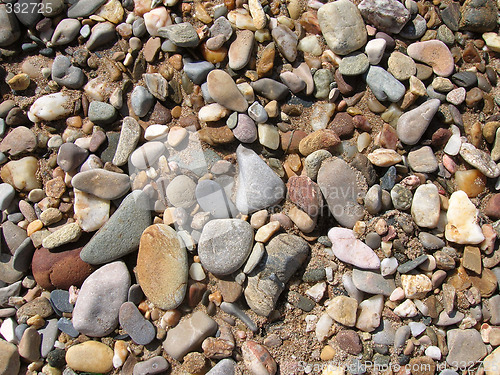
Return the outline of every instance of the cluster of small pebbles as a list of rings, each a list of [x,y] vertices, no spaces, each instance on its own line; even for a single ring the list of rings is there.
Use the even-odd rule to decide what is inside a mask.
[[[336,374],[456,375],[461,374],[500,375],[500,251],[495,240],[500,233],[500,93],[497,86],[500,63],[499,4],[494,0],[404,0],[286,0],[182,0],[5,0],[0,5],[1,100],[0,105],[0,207],[2,211],[0,265],[0,375],[34,374],[67,375],[86,373],[137,375],[155,374],[262,375]]]

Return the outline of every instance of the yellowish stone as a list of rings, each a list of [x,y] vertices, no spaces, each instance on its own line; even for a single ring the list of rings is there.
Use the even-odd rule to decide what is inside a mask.
[[[96,373],[107,373],[113,369],[113,350],[103,343],[96,341],[86,341],[86,342],[72,346],[66,351],[66,362],[71,369],[78,371]]]

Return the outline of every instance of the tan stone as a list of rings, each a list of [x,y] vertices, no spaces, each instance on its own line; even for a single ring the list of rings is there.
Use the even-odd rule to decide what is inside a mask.
[[[69,348],[66,353],[66,361],[69,367],[75,371],[79,371],[95,373],[107,373],[113,369],[113,350],[103,343],[95,341],[89,341],[75,345]]]
[[[353,298],[345,296],[337,296],[331,300],[328,307],[326,311],[331,318],[340,323],[346,326],[353,327],[356,322],[356,316],[358,305],[357,301]]]

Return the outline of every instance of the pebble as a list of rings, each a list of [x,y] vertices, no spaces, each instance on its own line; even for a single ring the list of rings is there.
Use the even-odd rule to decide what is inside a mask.
[[[477,168],[482,173],[487,177],[492,178],[497,178],[500,174],[500,169],[492,159],[490,155],[483,151],[478,149],[469,143],[462,143],[460,150],[460,156],[469,164]]]
[[[298,37],[287,27],[283,25],[279,25],[272,29],[272,36],[280,53],[290,62],[292,63],[296,60],[297,56],[297,51]]]
[[[120,136],[116,150],[112,160],[114,165],[119,166],[125,165],[128,161],[129,157],[136,148],[138,142],[141,134],[141,128],[139,124],[136,120],[128,116],[123,119],[120,134]]]
[[[181,175],[174,178],[167,187],[166,192],[166,196],[168,200],[173,206],[177,207],[188,208],[192,206],[196,201],[195,191],[196,187],[196,183],[189,177],[184,175]]]
[[[148,345],[155,337],[155,329],[151,322],[145,319],[134,303],[130,302],[124,302],[119,309],[119,321],[120,325],[136,344],[141,345]]]
[[[231,359],[227,358],[225,358],[218,362],[211,370],[207,372],[207,375],[234,375],[236,363]]]
[[[115,25],[109,22],[103,22],[93,26],[91,30],[91,34],[86,44],[86,48],[90,51],[95,50],[111,42],[116,39]]]
[[[237,119],[237,126],[233,129],[233,133],[236,139],[243,143],[254,143],[257,139],[257,128],[254,122],[248,115],[244,114],[238,114]]]
[[[207,79],[207,75],[216,67],[213,64],[207,61],[200,61],[196,62],[189,62],[184,64],[184,72],[191,81],[196,84],[201,85]]]
[[[70,223],[63,226],[43,239],[42,243],[43,247],[49,249],[53,249],[58,247],[72,242],[76,242],[80,237],[82,233],[82,231],[78,223]]]
[[[251,369],[252,373],[257,374],[268,375],[272,375],[276,374],[277,370],[277,364],[267,349],[263,346],[252,340],[248,340],[243,343],[241,349],[244,363],[247,369]]]
[[[435,74],[439,76],[448,77],[454,72],[454,62],[452,54],[446,45],[442,41],[436,40],[428,40],[430,41],[416,42],[409,45],[407,51],[408,55],[415,60],[422,62],[431,66]]]
[[[134,151],[130,155],[130,162],[135,168],[142,169],[146,169],[152,166],[157,162],[160,157],[166,153],[165,145],[161,142],[155,141],[150,141],[139,147]]]
[[[353,327],[356,322],[356,315],[358,304],[356,300],[352,298],[345,296],[337,296],[331,300],[327,310],[328,315],[337,322],[341,324],[349,327]]]
[[[289,90],[287,86],[281,83],[269,78],[262,78],[254,82],[251,82],[251,87],[259,94],[270,100],[275,100],[279,101],[284,99],[289,93]]]
[[[470,201],[465,192],[459,190],[454,192],[449,199],[449,205],[447,213],[447,218],[448,222],[446,225],[445,234],[446,240],[461,244],[476,244],[480,243],[484,240],[484,236],[479,225],[477,223],[478,211],[473,203]]]
[[[211,96],[216,102],[230,110],[240,112],[244,112],[248,109],[248,104],[243,95],[238,89],[235,83],[229,74],[222,70],[217,69],[210,72],[207,77],[208,90]]]
[[[387,43],[385,39],[379,38],[369,40],[365,46],[365,52],[368,58],[368,60],[371,65],[375,65],[379,64],[383,56]]]
[[[74,189],[74,213],[79,225],[83,231],[90,232],[98,230],[107,222],[109,218],[110,204],[109,200],[99,198],[93,195]]]
[[[360,75],[366,72],[370,66],[368,58],[364,53],[359,52],[355,52],[344,57],[341,61],[339,65],[339,71],[342,75],[347,76],[353,76]]]
[[[415,191],[411,207],[411,214],[416,224],[421,227],[430,228],[435,228],[438,224],[440,213],[440,200],[437,187],[433,184],[426,184],[418,187]]]
[[[261,124],[265,123],[268,119],[268,115],[266,111],[262,105],[256,101],[248,108],[248,114],[254,121],[260,125]]]
[[[368,158],[371,163],[379,167],[388,167],[396,164],[401,162],[402,158],[400,154],[393,150],[389,149],[376,149],[371,153],[367,155]]]
[[[130,190],[130,179],[127,175],[101,169],[92,169],[90,170],[78,173],[74,176],[71,182],[74,188],[106,200],[113,200],[123,196]]]
[[[140,236],[144,230],[151,224],[151,215],[149,209],[149,204],[147,196],[140,191],[135,191],[126,196],[118,208],[106,223],[92,238],[85,246],[82,250],[81,255],[82,260],[91,264],[103,264],[117,259],[136,250],[139,246]],[[116,241],[118,237],[121,241]]]
[[[149,300],[161,309],[173,309],[180,305],[184,298],[186,293],[188,271],[187,252],[175,230],[168,226],[163,224],[155,224],[145,229],[142,234],[140,242],[136,268],[137,278],[142,290]]]
[[[143,15],[143,18],[138,18],[134,21],[133,26],[133,32],[136,37],[141,37],[145,34],[146,30],[151,36],[155,37],[160,35],[159,29],[168,26],[172,24],[171,17],[169,11],[165,7],[156,7]]]
[[[399,36],[403,38],[412,40],[416,40],[420,38],[424,35],[427,30],[427,24],[425,18],[418,14],[414,18],[410,19],[410,20],[403,28],[399,34]]]
[[[80,31],[81,25],[77,19],[68,18],[60,21],[57,25],[55,29],[51,39],[51,43],[55,46],[60,46],[70,44],[78,35]]]
[[[376,295],[362,301],[359,305],[358,310],[358,316],[356,324],[356,328],[357,328],[365,332],[371,332],[375,330],[380,325],[380,321],[383,307],[384,299],[382,295]]]
[[[274,172],[255,152],[241,145],[236,149],[236,154],[239,167],[238,185],[235,202],[236,206],[240,212],[245,213],[253,212],[265,208],[272,206],[278,203],[284,198],[285,187],[283,182]]]
[[[365,185],[363,181],[358,184],[358,180],[362,181],[362,177],[343,160],[337,158],[323,162],[318,172],[317,183],[321,190],[331,212],[339,224],[348,228],[353,228],[355,223],[363,218],[364,214],[364,208],[358,203],[357,198],[363,189],[359,187]]]
[[[136,86],[133,91],[131,95],[131,106],[134,113],[139,117],[144,117],[149,111],[153,107],[155,100],[153,96],[145,87],[141,86]]]
[[[11,204],[15,196],[15,191],[13,187],[9,184],[7,183],[3,183],[1,184],[0,185],[0,210],[4,210],[8,208]]]
[[[380,266],[380,260],[372,249],[356,238],[354,233],[352,230],[343,228],[331,228],[328,233],[329,238],[332,243],[332,251],[337,258],[342,261],[364,269],[378,269]]]
[[[17,160],[13,160],[4,165],[0,172],[0,176],[4,182],[9,184],[16,189],[28,192],[34,189],[40,188],[41,186],[37,176],[38,166],[38,160],[32,156],[28,156]]]
[[[127,300],[128,290],[131,282],[130,275],[124,263],[120,261],[107,264],[100,268],[86,279],[81,288],[74,308],[72,321],[75,329],[88,336],[95,337],[102,337],[110,334],[117,327],[119,320],[118,314],[120,306]],[[113,351],[111,351],[110,359],[112,364]],[[82,371],[89,371],[91,370],[79,369]]]
[[[410,145],[414,145],[419,142],[420,139],[427,129],[434,116],[439,108],[440,102],[438,99],[430,99],[414,109],[407,112],[400,116],[397,122],[397,130],[398,138],[404,143]]]
[[[96,373],[105,373],[111,371],[113,368],[113,350],[106,345],[100,342],[91,340],[73,346],[68,349],[65,357],[67,365],[73,370],[78,371]]]
[[[397,80],[394,76],[379,66],[371,65],[364,76],[366,82],[376,97],[380,101],[384,101],[388,100],[392,102],[398,102],[404,95],[406,90],[403,84]]]
[[[28,327],[24,332],[18,346],[19,355],[24,359],[30,362],[35,362],[40,358],[40,354],[41,336],[34,327]]]
[[[237,211],[232,202],[227,197],[223,187],[213,180],[202,180],[197,184],[195,193],[197,202],[198,202],[202,210],[210,213],[214,218],[219,219],[236,217]]]
[[[373,0],[363,0],[358,6],[359,9],[364,19],[371,25],[384,32],[398,34],[405,25],[410,19],[410,13],[400,2],[393,0],[386,0],[382,2],[377,2]]]
[[[184,320],[175,327],[169,330],[163,344],[163,348],[168,355],[179,361],[188,353],[199,348],[204,339],[215,334],[217,330],[218,324],[202,311],[196,311],[189,318]]]
[[[497,26],[497,15],[494,13],[497,8],[495,2],[490,0],[478,3],[470,0],[465,2],[463,7],[461,9],[461,17],[459,25],[461,30],[467,30],[480,33],[483,32],[491,31]]]
[[[335,53],[341,55],[346,55],[362,47],[366,44],[367,38],[366,28],[360,13],[356,6],[348,0],[342,0],[334,3],[324,4],[327,6],[322,6],[318,11],[318,20],[321,31],[330,49]]]
[[[67,142],[69,143],[65,143],[59,148],[57,156],[57,164],[66,172],[73,171],[83,163],[86,159],[88,155],[88,151],[84,149],[79,147],[73,143]]]
[[[82,87],[85,80],[85,76],[82,70],[78,67],[72,65],[71,60],[67,57],[63,55],[58,55],[54,60],[52,67],[52,79],[61,86],[65,86],[70,89],[78,89]]]
[[[133,369],[133,375],[147,375],[160,374],[166,372],[170,366],[170,365],[166,359],[160,356],[156,356],[142,362],[136,363]]]
[[[395,288],[394,280],[385,278],[381,275],[377,273],[371,271],[361,270],[354,268],[352,275],[352,280],[356,288],[367,293],[374,294],[381,294],[389,297]]]
[[[479,332],[474,329],[466,329],[464,330],[456,329],[447,331],[447,344],[449,351],[445,361],[452,366],[463,361],[465,363],[475,363],[487,355],[486,347],[482,340]]]
[[[2,26],[0,29],[0,47],[4,47],[9,46],[18,40],[21,35],[21,33],[17,19],[13,12],[8,10],[7,5],[2,5],[0,8],[0,23]]]
[[[52,308],[48,299],[44,297],[38,297],[23,305],[17,310],[16,315],[17,321],[19,324],[23,324],[27,322],[29,318],[38,315],[44,319],[50,317],[54,312]]]
[[[254,45],[254,35],[252,31],[248,30],[241,30],[237,35],[236,39],[232,42],[230,47],[228,53],[229,62],[228,63],[230,68],[234,70],[239,70],[244,68],[248,64]]]
[[[305,260],[309,252],[309,246],[306,241],[297,236],[288,234],[280,234],[271,239],[266,247],[267,257],[264,264],[259,265],[259,269],[254,271],[248,279],[248,284],[244,292],[246,301],[252,310],[259,315],[264,316],[268,316],[274,308],[285,284]],[[271,277],[261,278],[260,275],[270,275],[274,273],[275,277]]]
[[[72,107],[67,105],[71,100],[70,97],[63,93],[56,93],[42,96],[35,101],[29,109],[28,116],[32,122],[40,122],[41,120],[48,121],[52,121],[66,117],[72,113]]]
[[[252,249],[253,239],[253,229],[249,224],[239,219],[215,219],[206,224],[203,230],[199,241],[198,250],[198,254],[203,267],[208,271],[218,275],[226,275],[234,272],[242,266],[248,257]]]

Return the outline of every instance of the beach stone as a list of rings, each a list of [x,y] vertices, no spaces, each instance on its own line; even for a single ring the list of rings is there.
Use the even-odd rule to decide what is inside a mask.
[[[129,157],[135,149],[139,140],[141,133],[141,128],[139,124],[136,120],[128,116],[123,119],[120,133],[120,137],[118,143],[115,153],[113,157],[113,164],[117,166],[121,166],[127,163]]]
[[[20,324],[27,323],[28,319],[36,315],[46,318],[50,317],[54,312],[52,307],[48,299],[44,297],[38,297],[23,305],[17,310],[16,314],[17,322]]]
[[[211,180],[203,180],[197,184],[195,193],[197,201],[203,211],[208,212],[216,219],[232,218],[237,216],[237,209],[226,195],[226,194],[222,186],[215,181]]]
[[[195,29],[191,24],[187,22],[171,25],[159,28],[158,31],[159,36],[168,38],[172,43],[179,47],[195,47],[199,44],[200,40],[197,33]]]
[[[29,109],[28,116],[32,122],[40,122],[41,120],[52,121],[65,117],[71,114],[73,110],[73,106],[68,105],[71,101],[70,97],[62,92],[42,96],[35,101]]]
[[[303,79],[293,72],[286,71],[281,73],[280,74],[280,79],[293,93],[297,93],[303,90],[307,87],[307,84]]]
[[[196,84],[201,85],[206,79],[209,72],[216,68],[211,62],[205,61],[199,61],[197,62],[190,62],[184,64],[184,72],[191,81]]]
[[[330,317],[339,323],[349,327],[353,327],[356,322],[356,315],[358,306],[358,302],[353,298],[345,296],[337,296],[331,300],[329,305],[326,311]]]
[[[445,236],[447,240],[460,244],[477,244],[482,242],[484,238],[481,228],[477,223],[478,211],[473,203],[469,199],[464,191],[459,190],[455,192],[450,196],[447,217],[448,222],[445,229]]]
[[[65,359],[68,366],[72,369],[76,371],[95,373],[107,373],[113,369],[113,356],[114,354],[112,349],[106,345],[100,342],[91,340],[70,347],[66,353]]]
[[[89,51],[95,50],[111,42],[116,39],[116,34],[115,25],[109,22],[101,22],[92,27],[90,38],[87,40],[86,47]]]
[[[137,269],[136,269],[138,281],[144,293],[152,303],[162,309],[173,309],[180,305],[186,294],[188,271],[187,254],[184,246],[175,230],[168,226],[163,224],[156,224],[149,227],[142,233],[137,261]]]
[[[243,361],[247,369],[251,369],[252,374],[272,375],[276,374],[277,370],[277,366],[276,362],[268,351],[265,346],[261,345],[256,342],[251,340],[248,340],[243,343],[241,350],[242,350]]]
[[[128,291],[131,282],[130,275],[126,266],[123,262],[119,261],[104,265],[88,277],[83,284],[80,290],[77,301],[74,308],[72,321],[75,329],[81,333],[93,337],[103,337],[110,334],[114,330],[118,324],[118,315],[120,306],[127,300]]]
[[[378,326],[379,328],[381,318],[384,301],[383,295],[376,295],[362,301],[359,305],[358,310],[358,316],[356,324],[356,328],[360,329],[362,331],[366,332],[370,332],[374,331]]]
[[[498,375],[500,372],[498,368],[498,365],[500,357],[500,348],[497,347],[497,348],[490,353],[485,359],[484,357],[483,366],[484,366],[486,375]]]
[[[352,280],[356,288],[367,293],[374,294],[381,294],[385,296],[390,296],[396,287],[393,279],[386,279],[380,274],[370,271],[364,270],[360,270],[354,267],[352,275]]]
[[[364,22],[358,9],[354,4],[347,0],[342,0],[326,4],[318,10],[318,20],[321,31],[330,49],[335,53],[341,55],[346,55],[364,46],[367,40],[367,34]]]
[[[217,323],[202,311],[197,311],[188,318],[184,320],[175,327],[169,330],[168,330],[166,338],[163,344],[163,348],[168,355],[179,361],[189,352],[198,349],[205,338],[215,335],[218,327]]]
[[[440,102],[438,99],[430,99],[414,109],[407,112],[400,116],[397,122],[397,135],[402,142],[409,145],[414,145],[419,142],[420,139],[427,129],[434,116],[439,108]]]
[[[82,70],[78,67],[72,65],[71,60],[67,57],[63,55],[58,55],[54,60],[52,67],[52,79],[61,86],[65,86],[70,89],[78,89],[82,87],[85,80],[85,76]]]
[[[71,18],[67,18],[60,21],[57,25],[55,29],[51,39],[51,43],[55,46],[60,46],[70,44],[78,35],[80,31],[81,27],[80,21],[76,19]]]
[[[427,146],[422,147],[412,151],[408,155],[408,162],[412,170],[416,172],[425,173],[430,173],[435,172],[438,168],[438,162],[431,147]]]
[[[312,218],[316,218],[320,213],[321,208],[323,205],[323,200],[319,186],[308,177],[304,176],[293,176],[288,179],[287,186],[289,199]]]
[[[257,139],[257,128],[254,122],[248,115],[242,113],[237,115],[237,126],[233,129],[233,133],[236,139],[243,143],[254,143]]]
[[[227,358],[225,358],[218,362],[211,370],[206,373],[206,375],[234,375],[236,363],[231,359]]]
[[[306,241],[297,236],[289,234],[280,234],[272,238],[266,247],[267,257],[249,274],[248,283],[244,293],[245,298],[250,308],[257,314],[263,316],[268,316],[274,309],[280,295],[289,279],[293,275],[306,259],[309,253],[309,246]]]
[[[454,329],[447,331],[447,345],[449,349],[449,352],[446,358],[446,362],[451,366],[455,366],[460,363],[475,363],[485,357],[487,353],[486,347],[481,338],[481,334],[475,329],[467,329],[463,330],[459,329]]]
[[[348,76],[352,76],[359,75],[365,73],[368,69],[370,64],[368,58],[364,53],[359,52],[355,52],[344,57],[341,61],[339,65],[339,71],[341,75]]]
[[[76,189],[74,189],[74,213],[79,225],[83,231],[90,232],[98,230],[106,223],[109,218],[110,204],[109,200],[103,199]]]
[[[492,178],[497,178],[500,174],[500,167],[498,167],[489,154],[477,148],[473,145],[469,143],[462,143],[460,150],[460,155],[466,162],[479,170],[483,174],[487,177]]]
[[[288,95],[289,91],[288,87],[281,83],[269,78],[262,78],[254,82],[251,82],[251,87],[259,94],[270,100],[275,100],[279,101],[284,99]]]
[[[398,81],[395,77],[381,67],[377,66],[371,65],[364,76],[366,82],[376,97],[380,101],[384,101],[388,100],[392,102],[397,102],[404,96],[406,89],[402,83]]]
[[[365,47],[365,52],[371,65],[377,65],[381,60],[383,56],[387,43],[385,39],[379,38],[369,40]]]
[[[23,126],[20,126],[13,129],[4,138],[0,144],[0,152],[8,153],[12,156],[27,152],[32,152],[36,148],[37,144],[37,140],[35,134],[29,129]]]
[[[380,266],[380,261],[378,257],[372,249],[357,238],[352,230],[344,228],[333,228],[328,231],[328,237],[332,243],[332,251],[337,258],[342,261],[364,269],[378,269]]]
[[[177,207],[188,208],[192,206],[196,201],[195,191],[196,187],[196,183],[192,179],[185,175],[181,175],[174,178],[167,187],[166,192],[166,196],[168,200],[173,206]]]
[[[10,184],[12,186],[17,190],[28,192],[34,189],[37,189],[41,187],[40,181],[37,176],[38,166],[38,160],[32,156],[28,156],[18,160],[11,160],[3,166],[0,172],[0,176],[3,182]]]
[[[297,56],[297,51],[298,37],[287,27],[283,25],[278,25],[277,27],[273,28],[271,33],[274,40],[278,49],[281,53],[288,61],[292,63],[296,60]]]
[[[114,122],[117,115],[116,109],[110,104],[98,101],[94,101],[89,104],[88,115],[90,120],[94,123],[100,125],[108,125]]]
[[[363,218],[365,213],[363,206],[358,203],[357,198],[366,188],[366,183],[362,177],[342,159],[335,158],[323,162],[318,172],[317,182],[332,214],[340,225],[350,228],[354,227],[355,223]]]
[[[135,364],[133,371],[133,375],[147,375],[160,374],[166,372],[170,366],[170,365],[164,357],[160,356],[155,356],[145,361]]]
[[[331,129],[320,129],[313,132],[307,136],[302,139],[299,144],[299,151],[302,155],[307,156],[316,151],[323,149],[330,150],[340,143],[339,137],[335,131]]]
[[[398,34],[405,25],[410,20],[410,12],[405,8],[403,4],[396,0],[375,1],[373,0],[364,0],[357,6],[366,22],[381,31],[393,34]]]
[[[12,202],[15,196],[15,192],[14,188],[9,184],[7,183],[3,183],[1,184],[0,185],[0,210],[4,210],[8,208]]]
[[[255,152],[241,145],[236,149],[236,154],[239,168],[238,181],[238,185],[236,193],[236,206],[240,212],[245,213],[254,212],[267,207],[272,206],[278,203],[284,198],[285,190],[285,186],[283,182],[275,173]]]
[[[493,194],[489,199],[483,211],[485,215],[486,215],[491,218],[491,219],[496,220],[500,219],[500,194]],[[1,189],[1,184],[0,187]]]
[[[417,70],[416,65],[412,58],[398,51],[393,51],[389,57],[388,62],[388,72],[392,74],[395,78],[401,81],[406,80],[415,75]]]
[[[461,30],[466,30],[481,33],[494,30],[497,25],[497,7],[495,2],[491,0],[466,0],[460,10],[461,16],[459,26]]]
[[[442,41],[436,40],[428,40],[430,41],[416,42],[409,45],[407,51],[408,55],[415,60],[422,62],[431,66],[435,74],[439,76],[448,77],[454,72],[454,62],[452,54],[446,45]]]
[[[33,327],[30,327],[25,330],[21,339],[18,346],[19,355],[26,360],[30,362],[36,362],[40,357],[40,353],[41,337],[37,330]]]
[[[84,280],[94,271],[94,267],[82,261],[80,257],[81,247],[76,244],[69,244],[59,248],[58,251],[51,251],[43,247],[40,248],[35,251],[32,262],[32,272],[36,282],[43,288],[48,290],[59,289],[63,289],[67,290],[72,285],[80,287]]]
[[[144,117],[154,105],[155,99],[147,89],[143,86],[136,86],[133,91],[131,95],[131,106],[134,113],[139,117]]]
[[[253,49],[254,45],[254,35],[252,31],[248,30],[242,30],[237,33],[236,39],[232,42],[228,52],[228,56],[229,60],[228,64],[231,69],[235,70],[239,70],[244,68],[248,63],[250,59]]]
[[[8,10],[7,6],[4,4],[0,4],[0,25],[2,25],[0,28],[0,47],[4,47],[8,46],[12,44],[18,40],[21,34],[18,21],[14,13],[14,12]]]
[[[127,175],[101,169],[93,169],[76,174],[73,178],[72,183],[73,187],[80,190],[106,200],[113,200],[125,195],[130,188],[130,179]]]
[[[411,214],[416,224],[421,227],[428,228],[435,228],[438,224],[440,213],[440,200],[437,187],[433,184],[426,184],[418,187],[415,191],[411,207]]]
[[[16,345],[10,343],[0,338],[0,373],[7,375],[16,375],[19,373],[20,365],[20,360],[18,352]]]
[[[124,302],[119,309],[119,321],[120,325],[136,344],[141,345],[148,345],[155,337],[156,332],[153,324],[144,318],[134,303],[130,302]]]
[[[224,71],[219,69],[217,69],[210,72],[207,77],[208,90],[211,96],[216,102],[230,110],[240,112],[244,112],[248,109],[248,104],[245,98],[238,88],[230,75]]]
[[[131,153],[130,158],[130,162],[133,167],[140,169],[146,169],[154,165],[160,157],[166,153],[166,149],[163,143],[156,141],[150,141],[141,146]]]
[[[461,71],[463,72],[458,72],[452,75],[451,79],[453,83],[460,87],[465,87],[463,88],[469,89],[476,85],[477,85],[478,80],[477,75],[475,72],[465,71]]]
[[[353,330],[344,329],[337,333],[335,337],[335,341],[340,348],[348,353],[352,355],[357,355],[362,352],[363,348],[361,341],[357,333]]]
[[[134,191],[126,196],[118,208],[106,223],[92,238],[85,246],[80,254],[83,261],[92,264],[103,264],[117,259],[138,249],[141,234],[151,223],[151,215],[149,209],[149,204],[147,195],[140,191]]]
[[[68,17],[73,18],[86,17],[92,14],[108,0],[92,0],[87,2],[81,0],[74,3],[68,10]]]
[[[58,247],[72,242],[76,242],[80,237],[82,233],[82,231],[78,223],[70,223],[63,226],[44,238],[42,242],[42,246],[48,249],[53,249]]]
[[[161,74],[157,73],[151,73],[149,74],[144,74],[143,78],[149,91],[153,96],[161,101],[165,101],[168,96],[168,82]],[[159,50],[159,45],[158,48]]]
[[[198,249],[198,254],[203,267],[208,271],[216,275],[226,275],[234,272],[242,266],[248,257],[251,251],[253,243],[253,230],[250,224],[239,219],[216,219],[207,223],[203,229],[199,242]]]
[[[399,36],[405,39],[416,40],[420,38],[424,35],[427,30],[427,23],[424,17],[418,14],[409,20],[403,28],[399,34]]]
[[[88,155],[88,151],[84,149],[79,147],[73,143],[68,142],[63,144],[59,149],[57,156],[57,163],[65,172],[71,171],[75,169],[83,163],[86,159]]]
[[[214,38],[220,35],[224,36],[223,37],[224,43],[230,39],[233,33],[233,29],[230,22],[224,17],[218,17],[210,28],[210,34],[212,38]]]
[[[403,289],[404,289],[406,298],[416,299],[425,297],[427,293],[432,290],[432,283],[430,279],[426,276],[422,274],[414,275],[407,274],[403,274],[401,277],[401,281]]]

